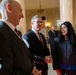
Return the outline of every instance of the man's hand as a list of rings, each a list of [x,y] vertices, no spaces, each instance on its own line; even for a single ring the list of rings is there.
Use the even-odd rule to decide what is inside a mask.
[[[45,56],[45,62],[48,63],[52,63],[53,61],[52,56],[51,58],[51,54],[50,56]]]
[[[32,74],[35,75],[42,75],[42,72],[41,74],[42,70],[37,70],[36,66],[35,65],[32,71]]]

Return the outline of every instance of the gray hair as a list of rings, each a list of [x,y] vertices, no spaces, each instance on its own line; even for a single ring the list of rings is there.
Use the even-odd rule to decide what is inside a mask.
[[[31,22],[34,22],[36,20],[34,19],[41,18],[41,16],[40,15],[36,15],[32,17]]]
[[[6,9],[6,4],[10,3],[11,5],[14,0],[2,0],[0,4],[0,12],[2,16],[3,21],[4,20],[7,20],[8,19]]]
[[[0,4],[0,8],[4,8],[5,7],[7,3],[13,3],[11,2],[15,0],[2,0]]]

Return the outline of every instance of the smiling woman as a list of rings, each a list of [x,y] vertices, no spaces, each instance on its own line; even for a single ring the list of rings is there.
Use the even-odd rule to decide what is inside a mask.
[[[71,23],[67,21],[65,21],[65,22],[61,24],[60,28],[60,32],[59,41],[56,43],[54,48],[51,53],[52,53],[53,63],[53,67],[56,71],[58,74],[58,75],[62,74],[60,75],[66,75],[64,74],[69,75],[76,75],[76,57],[75,59],[76,51],[76,36],[73,28]]]

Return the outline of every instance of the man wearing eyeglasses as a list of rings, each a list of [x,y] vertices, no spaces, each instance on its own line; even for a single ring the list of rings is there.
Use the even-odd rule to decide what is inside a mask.
[[[23,39],[27,45],[29,49],[29,50],[31,53],[33,57],[33,64],[36,66],[38,70],[42,70],[42,75],[49,75],[47,73],[48,67],[47,62],[46,64],[45,60],[49,60],[50,61],[51,60],[50,57],[49,49],[47,47],[45,38],[43,34],[41,33],[40,32],[40,31],[42,27],[42,20],[41,16],[37,15],[36,15],[32,17],[31,22],[32,29],[23,36]]]

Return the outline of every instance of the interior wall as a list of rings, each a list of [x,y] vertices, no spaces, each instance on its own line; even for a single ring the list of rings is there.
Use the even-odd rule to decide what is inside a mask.
[[[0,15],[0,20],[2,17],[0,13]]]
[[[73,20],[74,24],[73,22],[74,26],[75,32],[76,30],[76,0],[73,0]]]
[[[46,29],[49,30],[50,30],[51,26],[53,25],[57,25],[57,20],[61,19],[60,18],[60,13],[59,9],[55,9],[54,8],[55,12],[53,12],[53,9],[47,9],[46,12],[42,13],[41,15],[46,17],[46,22],[50,23],[50,28]],[[31,28],[31,23],[30,25],[31,18],[33,15],[40,14],[36,11],[38,10],[25,10],[27,11],[26,14],[26,20],[27,26],[27,30],[30,30]],[[73,24],[75,31],[76,29],[76,0],[73,0],[73,23],[74,25]],[[0,18],[1,20],[1,16],[0,14]],[[59,29],[59,27],[56,28]],[[27,12],[30,11],[29,13]],[[0,1],[1,1],[2,0],[0,0]]]
[[[53,9],[45,9],[45,12],[44,12],[39,15],[43,16],[47,17],[46,18],[45,22],[50,23],[50,28],[47,29],[48,32],[50,30],[52,25],[58,26],[57,25],[57,20],[61,19],[60,18],[60,12],[58,8],[57,9],[55,8]],[[40,14],[36,11],[38,10],[26,10],[26,18],[27,22],[26,20],[27,25],[27,29],[30,30],[31,29],[31,25],[30,20],[31,22],[31,17],[37,14]],[[76,0],[73,0],[73,26],[76,32]],[[57,30],[59,30],[59,27],[57,27]],[[55,11],[56,12],[53,11],[54,9]]]
[[[46,20],[43,20],[45,24],[48,23],[50,24],[50,26],[49,30],[53,24],[54,25],[57,26],[57,20],[61,19],[60,18],[59,11],[58,9],[45,9],[43,13],[40,14],[36,11],[38,10],[26,10],[26,17],[27,29],[30,30],[31,28],[31,20],[32,16],[36,15],[37,14],[42,15],[40,16],[45,16],[46,18]],[[45,27],[44,25],[43,27]],[[29,11],[29,12],[28,13],[28,11]]]

